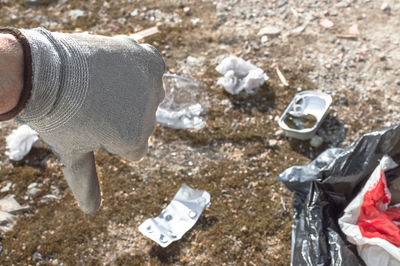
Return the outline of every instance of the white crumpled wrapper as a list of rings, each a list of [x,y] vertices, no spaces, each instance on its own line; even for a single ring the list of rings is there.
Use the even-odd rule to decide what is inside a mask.
[[[40,142],[39,140],[38,133],[25,124],[12,131],[10,135],[5,138],[7,143],[6,148],[9,150],[4,153],[12,160],[18,161],[23,159],[23,157],[29,153],[33,145],[37,146]]]
[[[243,90],[250,94],[254,92],[253,90],[261,86],[261,85],[270,78],[266,74],[262,69],[257,67],[251,63],[235,56],[229,56],[222,61],[216,68],[217,72],[225,76],[218,79],[218,84],[222,86],[227,92],[234,95],[239,94]]]

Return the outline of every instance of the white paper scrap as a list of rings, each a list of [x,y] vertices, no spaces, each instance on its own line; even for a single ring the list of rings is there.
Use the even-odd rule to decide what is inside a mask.
[[[266,82],[269,78],[265,72],[261,69],[249,62],[235,56],[229,56],[222,61],[216,68],[217,71],[224,76],[218,79],[218,84],[222,86],[227,92],[234,95],[239,94],[243,90],[250,94],[253,93],[254,89],[259,87]]]
[[[35,143],[39,143],[38,133],[26,125],[23,125],[12,131],[10,135],[6,137],[6,143],[7,141],[6,148],[10,151],[6,151],[5,154],[12,160],[18,161],[23,159],[23,157],[29,153],[32,147]]]

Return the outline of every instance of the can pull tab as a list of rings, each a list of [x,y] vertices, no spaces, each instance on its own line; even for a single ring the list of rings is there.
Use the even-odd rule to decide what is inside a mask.
[[[301,117],[307,115],[304,113],[305,107],[305,99],[304,101],[303,97],[299,97],[301,98],[297,99],[293,106],[291,111],[289,111],[289,114],[295,117]]]

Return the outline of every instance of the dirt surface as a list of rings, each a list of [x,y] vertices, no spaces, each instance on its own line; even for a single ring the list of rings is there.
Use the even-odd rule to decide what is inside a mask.
[[[46,0],[28,1],[2,0],[0,10],[1,26],[8,26],[29,28],[41,26],[53,31],[72,32],[86,31],[104,35],[130,34],[157,24],[161,33],[146,40],[160,50],[167,64],[167,70],[202,82],[209,101],[207,126],[200,130],[177,130],[158,126],[150,140],[149,153],[139,162],[129,162],[102,151],[96,151],[97,168],[101,181],[103,199],[101,209],[94,215],[84,215],[79,209],[64,179],[55,157],[47,147],[36,148],[21,162],[11,162],[5,154],[5,138],[17,125],[11,122],[0,123],[0,189],[12,181],[11,189],[0,193],[0,198],[14,193],[19,204],[31,206],[30,210],[20,214],[12,231],[1,234],[0,264],[65,265],[156,265],[160,264],[217,265],[289,265],[290,257],[293,195],[281,184],[275,181],[276,176],[290,166],[307,163],[327,147],[344,147],[363,134],[400,122],[400,32],[400,2],[393,0],[385,2],[379,0],[327,1],[296,0],[262,1],[231,0],[227,1],[150,1],[124,0],[110,1]],[[157,216],[171,200],[182,183],[211,193],[211,206],[204,211],[196,225],[180,240],[163,249],[140,233],[137,228],[145,219]],[[282,135],[277,120],[297,91],[314,90],[328,93],[334,98],[328,117],[317,133],[325,141],[317,148],[312,147],[309,142],[290,139]],[[270,78],[255,94],[230,95],[217,85],[218,74],[214,68],[228,55],[236,55],[250,61],[265,71]],[[273,26],[280,30],[278,34],[257,35],[265,26]],[[274,68],[279,67],[290,86],[283,86]],[[29,194],[28,186],[34,182],[38,184],[36,193]]]

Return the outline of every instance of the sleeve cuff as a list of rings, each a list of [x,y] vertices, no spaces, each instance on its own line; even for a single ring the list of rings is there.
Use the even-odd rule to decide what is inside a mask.
[[[9,120],[16,117],[25,107],[27,103],[30,98],[32,89],[32,60],[31,49],[28,41],[24,35],[17,29],[13,28],[0,28],[0,33],[4,33],[11,34],[18,40],[21,45],[23,49],[24,65],[24,75],[23,88],[20,95],[20,98],[16,106],[11,110],[7,112],[0,115],[0,121],[4,121]]]

